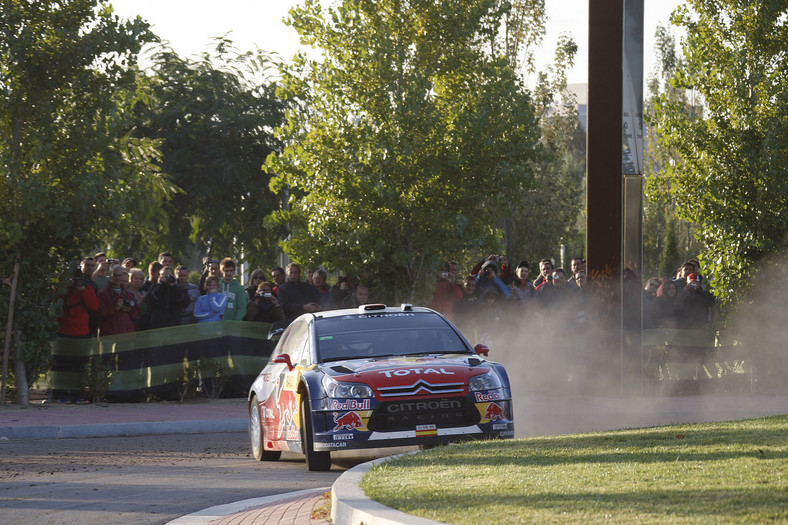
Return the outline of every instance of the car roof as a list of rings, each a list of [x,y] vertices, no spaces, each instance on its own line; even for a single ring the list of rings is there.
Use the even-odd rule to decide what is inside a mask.
[[[403,304],[399,307],[389,307],[384,304],[376,303],[362,305],[356,308],[349,309],[331,310],[310,314],[316,319],[340,317],[351,315],[357,315],[383,313],[401,313],[406,312],[411,313],[432,314],[437,315],[442,317],[439,313],[431,309],[424,307],[415,307],[410,304]]]

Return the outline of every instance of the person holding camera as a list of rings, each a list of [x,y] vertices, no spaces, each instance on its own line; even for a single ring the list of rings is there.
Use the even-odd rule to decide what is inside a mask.
[[[441,313],[450,320],[453,320],[453,304],[463,299],[462,289],[456,283],[456,275],[450,271],[450,265],[447,263],[442,265],[438,274],[435,288],[433,292],[433,297],[429,307]]]
[[[509,289],[497,275],[497,265],[495,261],[491,260],[487,260],[482,266],[476,277],[477,284],[475,292],[477,297],[482,297],[487,289],[492,286],[498,290],[500,296],[506,299],[510,298],[511,294]]]
[[[70,279],[70,283],[66,292],[59,297],[63,302],[63,314],[57,319],[58,325],[57,336],[67,338],[88,338],[93,336],[90,325],[92,313],[98,309],[99,302],[94,289],[80,268],[75,268]]]
[[[99,306],[96,313],[100,335],[105,336],[136,331],[135,322],[140,319],[140,306],[134,293],[126,288],[129,281],[128,273],[123,266],[115,264],[110,271],[110,284],[98,293]]]
[[[194,316],[198,323],[219,321],[223,319],[228,300],[226,294],[219,292],[219,278],[215,276],[208,276],[205,281],[206,294],[199,297],[197,300],[194,311]]]
[[[180,325],[181,311],[189,305],[190,299],[185,290],[178,285],[172,267],[165,267],[161,269],[158,282],[151,286],[145,299],[148,306],[150,328],[159,328]]]
[[[280,306],[277,298],[273,293],[273,286],[268,282],[263,281],[259,284],[257,290],[252,298],[247,303],[247,308],[244,320],[247,321],[273,323],[284,319],[284,313]]]

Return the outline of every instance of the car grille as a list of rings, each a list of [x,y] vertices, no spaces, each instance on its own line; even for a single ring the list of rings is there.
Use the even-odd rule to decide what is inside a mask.
[[[465,384],[461,382],[459,383],[447,383],[433,384],[423,380],[419,379],[415,384],[404,386],[378,387],[379,393],[381,398],[393,397],[423,395],[436,394],[441,395],[461,393],[465,392]]]
[[[373,413],[368,422],[368,428],[372,431],[397,431],[414,429],[418,425],[435,425],[440,427],[467,426],[479,423],[480,419],[479,413],[475,406],[465,397],[447,397],[445,398],[383,402]]]

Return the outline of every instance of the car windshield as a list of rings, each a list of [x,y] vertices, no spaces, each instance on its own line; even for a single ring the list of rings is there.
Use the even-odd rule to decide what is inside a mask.
[[[322,362],[346,359],[411,355],[435,353],[472,353],[465,341],[439,316],[428,313],[382,313],[359,314],[320,319],[316,324],[318,347],[318,360]]]

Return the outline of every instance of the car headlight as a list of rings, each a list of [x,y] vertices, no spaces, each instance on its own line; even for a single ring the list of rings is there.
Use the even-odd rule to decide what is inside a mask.
[[[500,379],[494,371],[490,370],[491,371],[471,377],[469,381],[469,387],[470,391],[481,391],[498,389],[502,387]]]
[[[360,383],[344,382],[338,382],[328,376],[324,376],[323,381],[323,386],[326,393],[330,398],[374,398],[372,390],[368,385]]]

